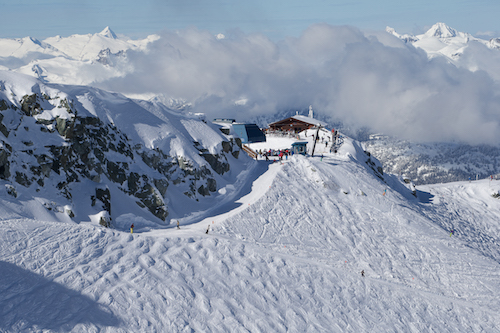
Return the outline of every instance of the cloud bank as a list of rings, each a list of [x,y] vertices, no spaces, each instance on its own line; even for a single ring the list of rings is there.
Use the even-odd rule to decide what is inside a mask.
[[[208,32],[192,29],[162,33],[161,38],[152,43],[147,53],[128,51],[127,62],[133,69],[128,75],[100,82],[99,87],[130,94],[153,93],[190,102],[195,112],[205,112],[208,118],[229,117],[242,121],[246,121],[288,110],[304,110],[311,104],[319,118],[343,122],[351,127],[368,127],[373,131],[417,141],[460,141],[476,144],[481,143],[498,144],[497,134],[500,130],[500,100],[499,89],[500,67],[497,61],[500,53],[478,44],[463,54],[464,62],[477,64],[477,71],[472,71],[449,63],[443,58],[429,59],[424,51],[415,48],[386,33],[365,33],[353,27],[321,24],[309,27],[300,37],[274,42],[262,35],[233,32],[226,38],[218,38]]]

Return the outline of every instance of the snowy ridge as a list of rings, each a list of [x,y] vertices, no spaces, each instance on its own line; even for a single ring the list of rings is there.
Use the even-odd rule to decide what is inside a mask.
[[[393,28],[387,27],[386,31],[402,40],[426,51],[429,57],[444,56],[455,63],[464,52],[471,42],[477,42],[495,50],[496,47],[493,39],[489,41],[474,37],[468,33],[460,32],[452,28],[441,22],[434,25],[423,34],[414,36],[407,34],[401,35],[396,32]],[[478,68],[470,67],[471,70],[476,70]]]
[[[296,156],[270,165],[263,161],[248,171],[246,181],[254,184],[250,192],[242,191],[234,200],[235,215],[223,208],[216,216],[182,222],[180,229],[172,228],[133,234],[106,229],[87,223],[55,223],[17,217],[0,222],[0,265],[4,278],[0,295],[0,329],[7,331],[66,331],[79,332],[97,330],[116,332],[139,331],[183,331],[232,332],[242,330],[257,332],[313,331],[318,332],[385,332],[390,331],[495,332],[500,322],[497,314],[500,309],[498,226],[495,222],[500,214],[500,201],[490,195],[500,190],[500,183],[487,181],[441,186],[427,186],[418,192],[419,201],[393,176],[378,177],[366,162],[369,158],[355,141],[346,139],[338,154],[325,154],[323,158]],[[4,194],[0,199],[0,208],[7,211],[9,202]],[[488,205],[488,212],[474,208]],[[457,224],[457,214],[463,215]]]
[[[158,39],[158,35],[153,35],[141,40],[133,40],[126,38],[120,38],[107,26],[103,31],[95,34],[79,35],[74,35],[67,37],[56,36],[47,38],[41,42],[31,37],[15,39],[0,38],[0,68],[4,67],[14,71],[39,78],[47,82],[67,84],[87,85],[117,76],[123,76],[131,70],[128,66],[124,52],[128,50],[144,51],[148,44]]]
[[[101,34],[53,38],[53,43],[28,39],[21,43],[39,51],[24,52],[17,40],[0,41],[21,55],[22,66],[9,55],[0,58],[0,65],[11,69],[0,72],[0,311],[0,331],[5,332],[499,332],[500,323],[500,181],[487,179],[476,181],[412,187],[405,183],[406,173],[392,172],[402,160],[386,158],[392,164],[384,171],[368,143],[360,143],[341,132],[342,144],[335,154],[323,139],[316,143],[315,156],[296,155],[277,161],[252,160],[241,152],[237,141],[220,133],[216,127],[187,112],[189,101],[169,100],[175,111],[159,99],[148,101],[136,100],[92,87],[47,83],[65,79],[96,82],[107,75],[130,74],[127,60],[119,46],[132,44],[106,29]],[[468,155],[459,148],[447,154],[454,163],[465,155],[472,162],[482,155],[486,161],[497,153],[487,149]],[[262,142],[263,148],[286,149],[296,137]],[[439,26],[443,41],[433,36],[436,47],[446,44],[446,39],[467,37]],[[315,130],[309,130],[298,138],[313,143]],[[499,164],[481,160],[477,167]],[[15,73],[24,70],[41,79]],[[324,138],[332,134],[327,128],[320,135]],[[428,147],[418,146],[409,150],[425,151]],[[421,169],[418,159],[409,163]],[[439,159],[439,148],[431,151]],[[55,53],[40,58],[42,52]]]
[[[74,35],[67,37],[56,36],[47,38],[42,41],[29,37],[14,39],[0,38],[0,57],[15,57],[21,59],[36,59],[32,54],[42,53],[57,57],[63,57],[75,60],[83,61],[94,60],[100,51],[110,49],[112,53],[116,53],[120,51],[125,51],[129,49],[139,49],[144,47],[150,42],[158,38],[158,36],[153,35],[141,40],[132,40],[124,38],[119,38],[108,26],[102,31],[96,34]],[[43,59],[38,59],[43,63]]]
[[[138,229],[170,224],[170,218],[179,218],[210,206],[218,199],[217,189],[234,183],[238,175],[250,160],[245,154],[240,154],[240,147],[236,141],[223,135],[218,129],[194,116],[173,112],[161,104],[132,100],[121,95],[88,87],[45,84],[33,78],[11,72],[0,72],[0,133],[0,178],[5,182],[6,190],[13,198],[38,205],[28,217],[34,218],[43,210],[47,220],[99,221],[105,211],[110,219],[109,224],[118,229],[128,229],[130,219],[141,219],[143,223],[137,223]]]

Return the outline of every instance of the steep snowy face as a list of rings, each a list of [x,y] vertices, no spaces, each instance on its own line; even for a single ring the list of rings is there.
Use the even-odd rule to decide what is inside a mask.
[[[92,212],[106,211],[111,218],[127,212],[147,216],[152,220],[164,224],[170,213],[171,201],[189,203],[186,207],[175,207],[178,216],[195,209],[198,203],[202,204],[203,199],[214,195],[219,187],[234,181],[235,175],[228,175],[231,165],[235,166],[235,174],[241,168],[240,143],[225,137],[215,128],[194,117],[172,114],[162,106],[144,102],[140,104],[123,96],[95,89],[83,87],[46,85],[35,79],[10,72],[0,71],[0,168],[0,176],[12,190],[12,195],[32,196],[43,190],[46,202],[56,202],[58,206],[71,206],[71,214],[77,221],[88,220]],[[113,209],[115,197],[130,204],[119,203],[126,209]],[[103,221],[102,225],[113,225],[112,221]]]
[[[115,33],[109,28],[109,26],[107,27],[98,34],[101,35],[105,37],[113,39],[117,39],[117,37]]]
[[[464,33],[460,33],[456,30],[450,27],[443,23],[437,23],[431,27],[424,35],[425,37],[429,37],[448,38],[455,37]]]

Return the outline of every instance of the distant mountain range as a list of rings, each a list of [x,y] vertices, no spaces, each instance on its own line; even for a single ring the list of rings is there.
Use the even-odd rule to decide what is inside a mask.
[[[477,56],[485,53],[489,50],[500,51],[500,38],[491,38],[487,40],[475,37],[468,33],[458,31],[450,27],[443,23],[436,23],[426,32],[420,35],[398,34],[393,28],[387,27],[386,31],[402,40],[406,43],[423,50],[428,54],[429,58],[444,57],[451,63],[458,67],[462,67],[472,71],[482,70],[487,72],[493,79],[500,80],[500,74],[498,70],[498,60],[500,53],[495,53],[492,58],[481,56]],[[483,49],[475,50],[484,46]]]
[[[363,141],[365,149],[383,163],[385,172],[401,175],[412,180],[416,185],[442,183],[472,179],[483,179],[492,176],[496,178],[500,177],[500,149],[494,146],[482,145],[475,146],[455,143],[413,143],[408,141],[381,135],[371,135],[368,140]]]
[[[479,43],[484,45],[491,49],[500,49],[500,38],[492,38],[488,40],[477,38],[468,33],[460,32],[450,27],[443,23],[436,23],[426,32],[420,35],[398,34],[393,28],[387,27],[386,31],[402,40],[426,51],[430,57],[441,55],[446,57],[451,60],[455,60],[462,55],[467,47],[472,43]]]
[[[15,72],[30,75],[46,83],[92,86],[99,87],[99,83],[127,76],[137,71],[129,57],[139,58],[148,52],[150,47],[161,38],[158,34],[135,40],[116,34],[107,26],[103,31],[93,34],[49,37],[41,41],[31,37],[12,39],[0,39],[0,70]],[[412,178],[416,184],[443,182],[466,179],[477,176],[483,178],[500,172],[496,157],[500,155],[500,151],[493,142],[491,146],[472,146],[446,143],[418,144],[385,136],[374,136],[370,139],[366,136],[357,138],[364,142],[368,150],[383,163],[386,171],[396,173],[403,172]],[[430,59],[442,58],[455,66],[472,71],[485,71],[493,80],[500,81],[499,61],[500,57],[500,38],[494,38],[487,40],[477,38],[467,33],[457,31],[443,23],[437,23],[422,35],[398,34],[394,29],[387,27],[386,31],[409,45],[425,51]],[[182,112],[189,112],[190,102],[182,99],[170,98],[152,93],[133,96],[130,93],[126,96],[148,100],[157,105],[163,104],[167,109]],[[276,109],[275,114],[255,115],[256,122],[263,126],[270,122],[280,119],[287,112]],[[330,124],[338,129],[340,124]],[[217,36],[218,41],[223,37]],[[349,134],[356,137],[354,133]]]
[[[500,149],[494,145],[482,145],[474,146],[457,143],[437,143],[419,144],[382,135],[372,135],[363,141],[368,149],[383,163],[387,172],[404,174],[412,179],[417,184],[448,182],[453,181],[488,177],[500,173]],[[429,58],[436,58],[443,57],[456,66],[465,68],[472,71],[482,70],[487,72],[492,78],[500,79],[500,74],[495,66],[491,66],[480,57],[467,56],[470,48],[485,47],[482,51],[500,52],[500,38],[492,38],[488,40],[475,37],[468,33],[460,32],[442,23],[437,23],[421,35],[399,34],[392,28],[387,27],[386,31],[407,43],[425,51]],[[494,57],[498,59],[500,53]]]
[[[129,50],[144,51],[149,43],[159,38],[159,36],[153,35],[141,40],[134,40],[124,37],[119,37],[107,26],[101,33],[82,35],[74,35],[67,37],[55,36],[40,41],[31,37],[12,39],[0,39],[0,69],[11,70],[36,77],[46,82],[69,84],[89,85],[110,78],[127,74],[127,62],[123,52]]]

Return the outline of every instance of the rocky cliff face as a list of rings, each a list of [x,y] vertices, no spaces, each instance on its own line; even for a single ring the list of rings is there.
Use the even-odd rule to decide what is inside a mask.
[[[221,140],[220,149],[211,151],[198,142],[190,142],[206,163],[201,163],[184,156],[170,154],[159,147],[148,147],[142,142],[133,142],[122,130],[111,123],[85,112],[64,94],[50,89],[42,93],[43,87],[37,86],[33,93],[20,96],[8,91],[3,82],[3,99],[0,93],[0,179],[6,181],[10,195],[17,196],[16,188],[20,186],[39,192],[47,186],[54,186],[57,194],[63,197],[73,206],[81,204],[73,201],[72,184],[86,180],[95,183],[95,192],[89,200],[96,211],[105,210],[109,219],[100,223],[107,226],[112,226],[111,194],[107,186],[115,186],[134,200],[137,205],[148,211],[159,220],[166,221],[169,214],[168,202],[165,198],[171,186],[178,187],[186,197],[196,201],[217,191],[216,175],[222,175],[230,170],[229,158],[238,158],[240,148],[234,140]]]

